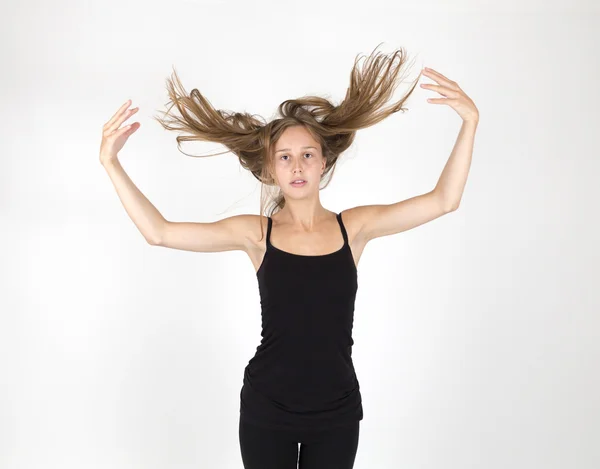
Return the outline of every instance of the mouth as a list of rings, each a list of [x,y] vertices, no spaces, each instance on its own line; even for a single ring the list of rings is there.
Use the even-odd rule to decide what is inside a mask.
[[[304,180],[299,179],[298,182],[293,181],[293,182],[289,183],[294,187],[300,187],[304,186],[307,182]]]

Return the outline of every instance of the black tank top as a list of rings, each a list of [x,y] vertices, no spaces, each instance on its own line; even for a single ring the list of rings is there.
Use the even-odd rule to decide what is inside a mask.
[[[352,336],[355,298],[357,290],[357,271],[340,213],[336,214],[345,244],[337,251],[322,255],[299,255],[280,250],[270,243],[272,219],[268,217],[265,255],[257,273],[261,305],[262,329],[262,341],[244,371],[243,385],[240,394],[240,418],[269,429],[318,430],[351,423],[364,418],[360,388],[351,357],[354,342]]]

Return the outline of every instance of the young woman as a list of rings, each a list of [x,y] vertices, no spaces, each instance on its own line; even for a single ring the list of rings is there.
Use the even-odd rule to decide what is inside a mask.
[[[99,157],[130,217],[149,244],[177,249],[204,252],[244,250],[254,265],[261,299],[263,339],[245,369],[240,398],[239,442],[245,469],[304,469],[351,469],[354,465],[363,410],[359,382],[351,359],[354,303],[357,290],[357,266],[365,245],[375,238],[395,234],[431,221],[458,208],[467,179],[479,113],[474,104],[455,82],[426,67],[401,101],[383,109],[397,85],[397,74],[406,57],[401,49],[390,55],[370,54],[362,74],[355,61],[346,98],[337,106],[322,98],[312,96],[283,102],[279,107],[281,117],[266,123],[247,113],[229,113],[215,109],[195,88],[188,96],[175,75],[179,93],[169,81],[169,95],[182,117],[173,116],[172,121],[158,120],[166,129],[187,131],[190,135],[177,137],[178,146],[183,139],[219,142],[238,157],[241,165],[261,182],[260,215],[240,214],[211,223],[168,222],[131,181],[119,163],[118,154],[129,136],[139,128],[139,122],[120,127],[138,108],[128,109],[128,100],[104,126]],[[422,74],[439,83],[420,85],[445,96],[427,101],[452,106],[463,120],[458,139],[433,191],[394,204],[357,206],[337,213],[322,207],[318,192],[329,183],[339,157],[351,144],[358,129],[369,127],[401,109]],[[267,217],[263,217],[265,200],[272,202]],[[262,189],[270,187],[277,189],[265,199]]]

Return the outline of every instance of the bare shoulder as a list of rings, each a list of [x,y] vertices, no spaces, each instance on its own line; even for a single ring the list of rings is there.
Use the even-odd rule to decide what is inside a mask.
[[[257,249],[261,250],[261,244],[265,245],[265,241],[268,225],[268,217],[255,214],[246,214],[242,215],[238,215],[237,228],[239,231],[244,233],[245,245],[245,251],[249,253]]]
[[[255,249],[260,244],[261,236],[261,220],[262,218],[263,237],[266,235],[268,220],[266,216],[261,217],[260,215],[252,214],[242,214],[232,217],[233,222],[235,225],[235,229],[240,235],[244,241],[244,245],[243,250],[247,252]]]
[[[350,243],[355,242],[360,242],[363,235],[363,231],[362,229],[369,216],[369,210],[368,206],[355,206],[357,207],[347,208],[340,212],[344,226],[347,232]]]
[[[245,251],[254,267],[255,273],[259,269],[266,251],[266,241],[268,225],[268,216],[252,215],[245,215],[244,219],[240,221],[244,226],[246,237]]]

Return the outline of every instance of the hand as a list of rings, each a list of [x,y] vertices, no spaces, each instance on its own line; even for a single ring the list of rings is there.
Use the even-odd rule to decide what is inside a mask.
[[[100,147],[100,161],[103,165],[111,162],[116,159],[118,154],[131,134],[137,130],[140,126],[140,122],[135,122],[122,128],[118,128],[125,120],[139,110],[139,108],[126,109],[132,103],[128,99],[103,127],[102,141]]]
[[[425,84],[421,84],[421,88],[432,89],[447,98],[429,98],[427,101],[434,104],[447,104],[455,110],[464,121],[471,121],[478,122],[479,118],[479,112],[473,101],[467,96],[457,83],[449,79],[432,69],[425,67],[421,73],[430,78],[441,85]]]

